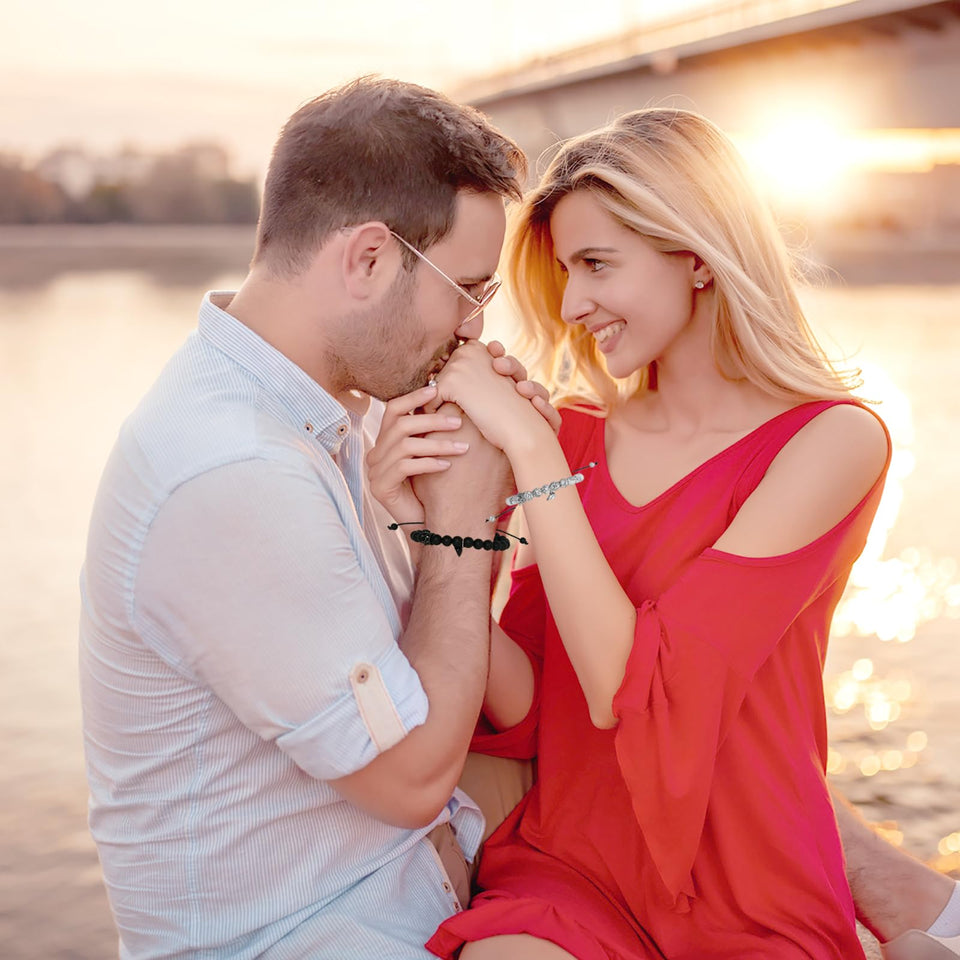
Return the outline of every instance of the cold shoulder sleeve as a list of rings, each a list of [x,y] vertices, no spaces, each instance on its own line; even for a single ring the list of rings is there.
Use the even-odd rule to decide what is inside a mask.
[[[534,677],[534,695],[530,710],[524,719],[512,727],[496,732],[483,716],[471,743],[470,750],[490,755],[518,759],[532,759],[537,753],[537,733],[540,709],[543,645],[547,606],[542,582],[536,564],[512,570],[510,595],[499,620],[502,629],[526,654],[532,665]]]
[[[853,563],[863,547],[883,486],[880,480],[866,497],[835,529],[793,553],[771,558],[743,558],[709,548],[697,557],[659,597],[645,601],[638,608],[634,642],[622,684],[613,701],[613,711],[618,720],[615,739],[618,762],[655,868],[674,908],[683,912],[696,892],[691,871],[701,842],[718,755],[735,722],[752,681],[786,636],[796,634],[803,645],[825,644],[832,612]],[[818,666],[808,701],[823,700]],[[810,716],[797,716],[789,721],[808,725]]]

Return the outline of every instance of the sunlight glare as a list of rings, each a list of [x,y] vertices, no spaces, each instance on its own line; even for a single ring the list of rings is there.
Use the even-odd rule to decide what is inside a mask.
[[[760,178],[767,192],[797,202],[807,203],[822,202],[835,197],[852,160],[848,138],[844,134],[839,118],[823,110],[798,107],[780,110],[772,123],[763,125],[756,134],[739,137],[738,143],[748,163]]]

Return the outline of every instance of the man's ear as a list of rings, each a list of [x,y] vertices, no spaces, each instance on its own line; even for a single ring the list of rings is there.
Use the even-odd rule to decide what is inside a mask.
[[[344,287],[352,298],[363,300],[378,296],[391,286],[402,264],[399,244],[395,242],[387,226],[378,220],[354,226],[348,233],[342,252],[342,266]]]

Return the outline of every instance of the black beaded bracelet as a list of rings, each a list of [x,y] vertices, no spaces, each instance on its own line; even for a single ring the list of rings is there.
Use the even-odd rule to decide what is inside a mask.
[[[426,545],[436,545],[453,546],[459,557],[464,548],[482,550],[504,551],[510,547],[508,536],[512,536],[521,543],[528,544],[525,538],[516,536],[505,531],[496,530],[494,540],[479,538],[441,535],[424,528],[410,533],[410,540]],[[416,522],[407,522],[407,524],[392,523],[388,525],[388,529],[394,530],[403,525],[412,524]]]

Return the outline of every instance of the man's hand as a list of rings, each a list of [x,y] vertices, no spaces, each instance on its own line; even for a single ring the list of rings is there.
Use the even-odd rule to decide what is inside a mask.
[[[424,472],[413,475],[413,490],[431,522],[438,525],[436,532],[441,534],[490,537],[492,533],[483,531],[486,517],[501,512],[505,498],[514,488],[510,465],[503,453],[484,438],[473,422],[453,403],[443,403],[437,415],[462,416],[462,427],[451,435],[469,444],[469,451],[451,460],[449,468],[441,472]]]

